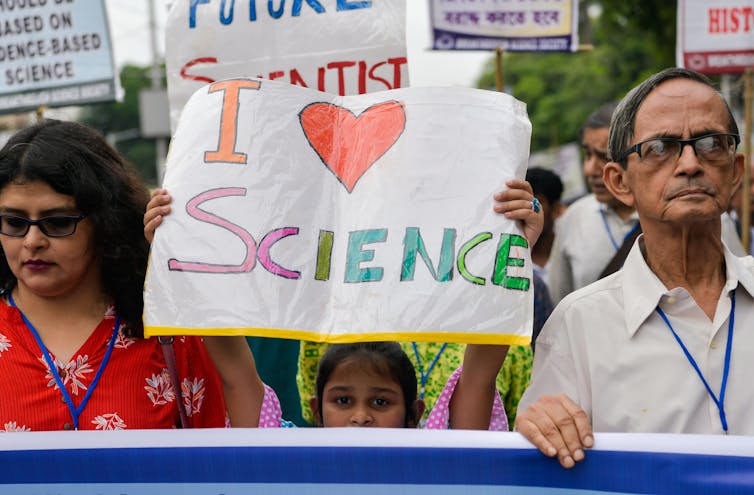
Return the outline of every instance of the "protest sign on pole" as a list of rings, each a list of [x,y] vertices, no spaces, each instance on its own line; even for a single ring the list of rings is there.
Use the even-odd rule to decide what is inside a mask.
[[[169,14],[166,29],[166,66],[172,125],[174,130],[183,106],[195,90],[208,83],[234,77],[257,77],[281,81],[340,95],[359,94],[408,86],[408,75],[405,36],[405,0],[315,0],[284,2],[197,0],[176,0]]]
[[[531,127],[523,104],[508,95],[462,88],[405,89],[342,97],[275,81],[251,79],[232,79],[211,84],[197,91],[186,105],[171,145],[164,184],[173,197],[173,210],[157,231],[152,247],[145,292],[145,332],[149,335],[184,334],[255,335],[328,342],[390,340],[524,344],[530,340],[533,309],[529,247],[516,222],[492,212],[492,194],[505,188],[505,180],[524,177],[528,157]]]
[[[754,8],[750,0],[679,0],[677,18],[677,65],[707,74],[742,73],[748,67],[754,66]]]
[[[525,2],[477,0],[430,0],[430,13],[433,35],[433,48],[437,50],[495,50],[527,52],[532,51],[578,51],[578,0],[529,0]]]
[[[67,0],[45,0],[13,1],[0,1],[0,114],[33,109],[44,106],[53,107],[114,100],[116,95],[115,73],[104,0],[77,1]]]

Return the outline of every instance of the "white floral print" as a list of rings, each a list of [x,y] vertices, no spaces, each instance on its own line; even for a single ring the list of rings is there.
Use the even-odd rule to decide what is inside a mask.
[[[5,335],[1,334],[0,335],[0,353],[1,353],[8,350],[8,349],[12,347],[12,345],[10,341]]]
[[[16,432],[31,431],[31,428],[29,428],[24,425],[18,426],[16,421],[10,421],[5,423],[3,428],[0,433],[5,432]]]
[[[205,394],[204,379],[199,379],[195,378],[191,381],[188,379],[184,379],[181,385],[182,389],[183,402],[188,416],[199,413],[201,409]]]
[[[175,393],[167,369],[163,369],[159,375],[152,374],[152,378],[146,378],[147,385],[143,388],[147,391],[147,396],[155,406],[166,404],[175,400]]]
[[[96,425],[95,430],[122,430],[127,428],[126,423],[119,417],[117,413],[110,413],[97,416],[90,422]]]

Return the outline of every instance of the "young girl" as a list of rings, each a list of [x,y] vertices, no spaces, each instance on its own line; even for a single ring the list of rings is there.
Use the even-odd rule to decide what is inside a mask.
[[[331,345],[320,362],[317,378],[317,394],[309,403],[319,426],[415,427],[424,410],[424,404],[417,396],[416,374],[412,364],[397,343],[374,343]],[[508,351],[508,346],[467,345],[464,355],[464,365],[451,376],[427,421],[427,428],[484,429],[507,429],[507,422],[495,385],[495,379]],[[281,426],[279,404],[271,389],[251,389],[241,382],[259,383],[259,379],[252,360],[241,358],[249,350],[242,338],[228,338],[225,350],[236,358],[216,359],[215,363],[223,377],[235,376],[225,381],[227,404],[234,424],[258,422],[260,427]],[[524,221],[524,232],[531,245],[535,243],[542,228],[543,216],[533,205],[533,196],[530,185],[524,181],[514,180],[507,183],[508,189],[496,194],[493,209],[509,218]],[[150,243],[157,227],[170,211],[171,198],[163,188],[153,192],[144,219],[144,232]],[[248,404],[262,404],[260,408],[242,406]]]
[[[413,365],[399,344],[394,342],[366,342],[368,343],[336,344],[329,347],[320,362],[316,382],[316,395],[309,400],[317,425],[331,427],[374,427],[413,428],[417,426],[425,408],[424,400],[417,398],[417,384]],[[477,370],[486,370],[486,376],[470,377],[466,371],[467,384],[459,385],[459,380],[464,374],[461,367],[452,375],[429,417],[425,427],[432,429],[453,428],[507,430],[507,421],[501,400],[495,389],[494,380],[507,350],[507,346],[488,346],[490,361],[480,366],[476,366]]]
[[[189,427],[221,427],[225,425],[225,406],[219,377],[199,337],[177,338],[172,346],[181,382],[175,390],[158,340],[144,339],[141,319],[143,282],[147,263],[148,246],[141,230],[148,192],[132,170],[98,133],[80,124],[48,120],[14,134],[0,152],[0,384],[0,431],[80,429],[173,428],[180,426],[182,409]]]

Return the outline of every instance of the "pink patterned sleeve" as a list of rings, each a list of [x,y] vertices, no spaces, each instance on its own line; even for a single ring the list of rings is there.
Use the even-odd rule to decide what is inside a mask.
[[[450,417],[449,404],[456,386],[460,378],[463,366],[459,366],[448,379],[444,388],[428,417],[425,427],[427,429],[449,429],[450,425],[449,421]],[[498,391],[495,390],[490,423],[488,429],[490,431],[508,431],[508,422],[504,407]]]
[[[264,384],[265,391],[260,413],[259,428],[279,428],[282,424],[282,409],[278,398],[273,389],[266,384]]]

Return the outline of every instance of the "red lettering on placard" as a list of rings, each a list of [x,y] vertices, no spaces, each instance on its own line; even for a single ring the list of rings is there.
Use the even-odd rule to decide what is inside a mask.
[[[365,61],[344,60],[330,62],[316,69],[316,89],[323,92],[337,93],[342,96],[348,93],[352,95],[354,82],[357,94],[365,94],[367,90],[367,82],[373,81],[381,84],[386,89],[396,89],[402,87],[402,79],[401,75],[402,67],[407,64],[407,57],[395,57],[372,64]],[[199,64],[218,64],[218,59],[213,57],[201,57],[188,62],[180,69],[180,74],[183,79],[205,83],[212,83],[216,82],[210,75],[198,74],[191,69],[197,70]],[[307,83],[300,68],[293,68],[286,70],[276,70],[261,74],[257,74],[257,78],[278,79],[286,79],[292,84],[304,87],[314,87]],[[331,74],[335,75],[335,87],[331,84],[328,88],[328,81]],[[313,70],[306,75],[312,83],[314,78]],[[206,67],[211,71],[212,65]]]
[[[739,7],[729,8],[712,8],[708,9],[708,33],[713,34],[722,34],[744,32],[751,32],[754,24],[754,8],[749,6],[740,8]]]
[[[183,79],[209,83],[215,82],[215,80],[211,78],[204,76],[192,74],[188,74],[188,69],[196,65],[201,64],[217,64],[217,58],[213,57],[203,57],[194,59],[186,63],[180,70],[180,74]]]

